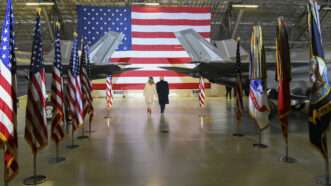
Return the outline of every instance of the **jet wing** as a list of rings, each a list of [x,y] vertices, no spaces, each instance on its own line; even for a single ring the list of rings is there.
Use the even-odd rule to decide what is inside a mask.
[[[191,69],[193,68],[176,67],[159,67],[167,70],[176,71],[174,72],[185,74],[189,76],[195,77],[199,77],[201,75],[199,74],[198,73],[195,68]]]
[[[91,64],[91,73],[90,78],[91,80],[96,79],[106,78],[109,74],[116,74],[128,71],[139,69],[140,68],[129,68],[131,67],[124,68],[120,66],[122,65],[113,64],[109,64],[99,65]],[[23,64],[25,65],[17,65],[17,75],[20,76],[27,78],[28,78],[29,72],[29,65]],[[44,65],[45,69],[45,72],[49,74],[51,74],[53,70],[53,65],[51,64],[46,64]],[[67,64],[63,65],[63,71],[65,75],[69,68],[69,65],[65,65]]]
[[[120,44],[123,38],[124,38],[124,34],[123,33],[113,32],[108,32],[94,44],[94,45],[90,47],[89,54],[92,63],[101,64],[106,64],[110,62],[110,58],[112,54],[113,54]]]
[[[176,37],[192,59],[195,63],[195,61],[212,62],[216,61],[221,62],[229,61],[229,59],[224,58],[224,57],[220,51],[199,34],[195,31],[192,29],[187,29],[175,33]]]
[[[199,68],[198,65],[197,67],[190,69],[191,68],[177,67],[159,67],[167,70],[171,70],[176,72],[181,73],[188,75],[192,77],[198,78],[201,76],[209,80],[210,82],[224,85],[234,87],[236,82],[236,79],[234,78],[226,77],[222,76],[224,77],[217,76],[212,73],[202,73]]]

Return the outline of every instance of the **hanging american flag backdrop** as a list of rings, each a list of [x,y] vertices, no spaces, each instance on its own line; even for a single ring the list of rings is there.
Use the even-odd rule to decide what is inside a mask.
[[[168,7],[142,6],[122,7],[105,7],[83,6],[78,6],[77,10],[78,14],[78,29],[79,35],[87,41],[90,46],[93,44],[108,31],[122,32],[125,36],[122,43],[117,51],[113,55],[111,60],[114,62],[127,62],[133,64],[132,66],[142,68],[138,70],[126,72],[113,76],[113,89],[143,89],[149,75],[155,77],[164,76],[169,83],[170,88],[175,89],[198,89],[199,80],[182,74],[161,69],[160,66],[170,66],[189,67],[193,64],[186,64],[192,60],[183,48],[175,36],[174,32],[190,28],[195,30],[207,39],[210,37],[210,29],[211,17],[210,8],[192,7]],[[206,88],[210,87],[210,83],[206,83]]]

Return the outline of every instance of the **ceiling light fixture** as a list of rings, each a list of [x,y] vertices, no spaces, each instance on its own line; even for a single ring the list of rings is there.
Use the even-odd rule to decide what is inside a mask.
[[[131,3],[134,5],[138,5],[153,6],[159,6],[160,4],[161,3],[153,2],[135,2]]]
[[[28,2],[24,4],[27,6],[53,6],[54,4],[54,2]]]
[[[249,4],[233,4],[232,7],[235,8],[251,8],[255,9],[259,7],[259,5]]]

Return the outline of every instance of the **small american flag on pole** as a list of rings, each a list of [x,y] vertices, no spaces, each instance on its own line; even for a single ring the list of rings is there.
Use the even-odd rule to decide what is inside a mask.
[[[83,102],[84,106],[83,113],[83,118],[85,118],[87,114],[90,114],[90,117],[93,117],[94,108],[93,107],[92,87],[92,85],[89,79],[87,70],[87,66],[89,63],[88,49],[89,50],[87,43],[86,43],[83,41],[82,53],[81,58],[81,67],[80,71],[81,83],[83,95]]]
[[[44,147],[48,144],[47,122],[46,117],[46,98],[45,75],[45,70],[43,64],[42,35],[41,37],[40,10],[38,8],[37,15],[32,48],[32,52],[30,68],[29,80],[27,98],[26,120],[25,133],[25,139],[30,145],[32,149],[33,154],[35,154]]]
[[[112,75],[109,75],[106,80],[106,100],[108,109],[111,109],[113,104],[113,100],[112,85]]]
[[[71,50],[70,67],[68,74],[69,79],[68,82],[68,97],[71,117],[73,118],[73,123],[72,125],[74,130],[78,129],[83,123],[83,99],[82,101],[83,95],[81,85],[80,73],[80,69],[78,51],[78,39],[76,38],[73,43],[72,52]]]
[[[0,108],[0,138],[1,142],[5,144],[5,155],[4,159],[5,167],[5,181],[9,181],[17,174],[18,170],[18,166],[16,158],[17,150],[17,119],[16,115],[17,111],[16,100],[16,64],[15,51],[14,24],[14,20],[13,9],[11,0],[7,0],[7,6],[5,16],[4,18],[0,43]]]
[[[201,108],[204,108],[205,106],[205,87],[203,78],[201,76],[199,84],[199,103]]]
[[[53,77],[52,81],[51,92],[51,100],[53,107],[53,117],[51,131],[51,136],[55,143],[57,143],[61,140],[62,140],[64,136],[64,132],[63,131],[62,126],[64,122],[64,104],[63,83],[63,68],[61,62],[61,53],[60,32],[60,27],[59,23],[56,24],[55,35],[55,59],[53,69],[52,77]]]

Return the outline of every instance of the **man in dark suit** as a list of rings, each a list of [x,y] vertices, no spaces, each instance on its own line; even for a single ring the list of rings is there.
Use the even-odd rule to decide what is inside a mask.
[[[158,96],[158,98],[160,106],[161,113],[164,113],[166,103],[167,104],[169,104],[169,100],[168,97],[169,93],[169,89],[168,82],[163,79],[165,78],[161,77],[160,76],[160,81],[156,84],[156,88]]]

